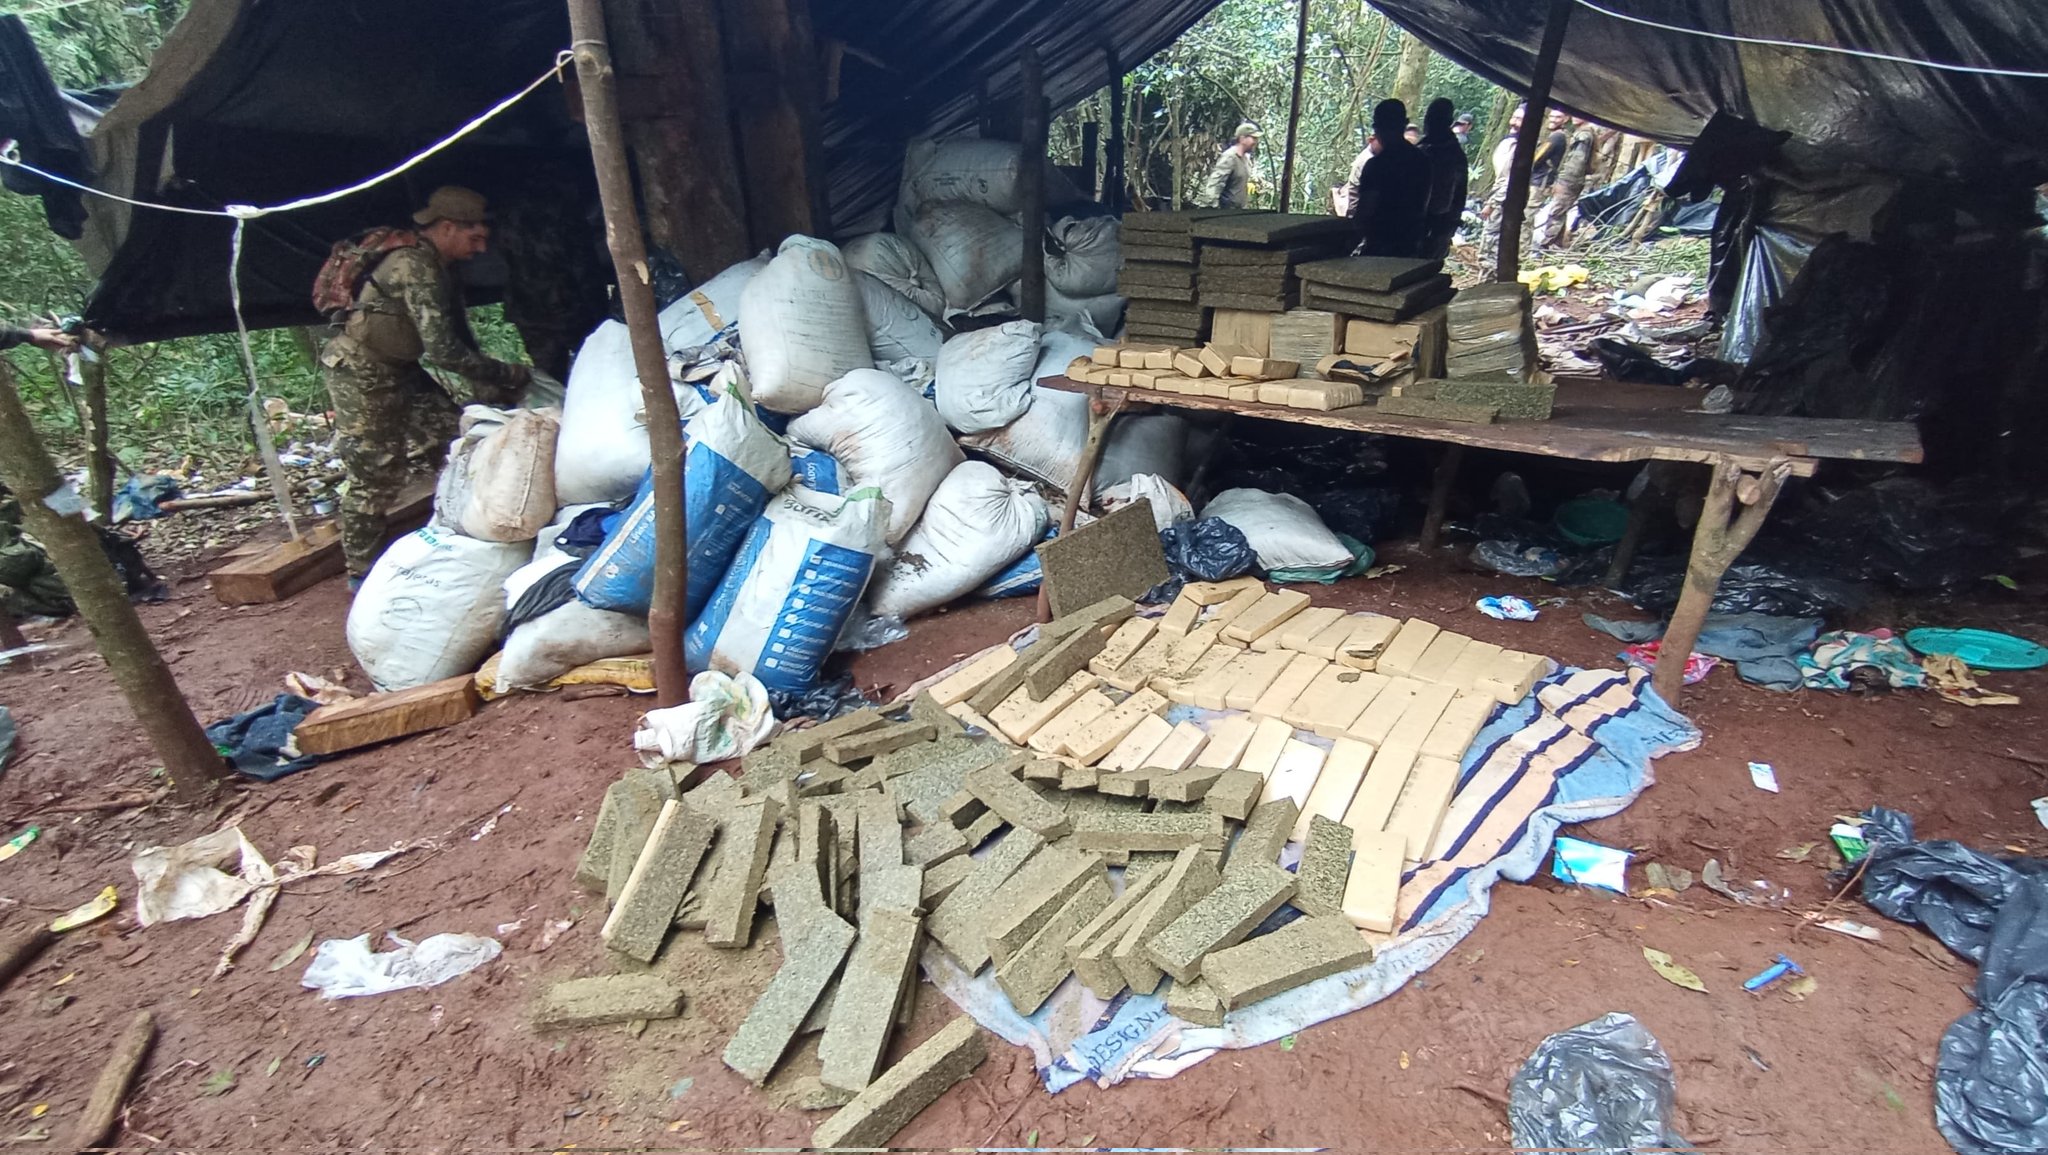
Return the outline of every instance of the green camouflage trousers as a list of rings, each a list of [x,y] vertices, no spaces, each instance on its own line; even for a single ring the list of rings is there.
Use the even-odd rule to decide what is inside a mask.
[[[388,514],[408,480],[408,439],[430,447],[430,460],[439,460],[458,432],[459,410],[443,388],[416,363],[390,363],[370,356],[347,337],[331,339],[321,359],[334,413],[336,450],[344,465],[348,483],[339,503],[341,539],[348,575],[360,579],[380,555],[388,530]]]

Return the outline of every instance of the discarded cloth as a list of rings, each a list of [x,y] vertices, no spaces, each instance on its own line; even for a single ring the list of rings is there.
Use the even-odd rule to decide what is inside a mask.
[[[645,766],[658,767],[677,761],[704,763],[739,757],[749,752],[770,734],[776,722],[765,686],[749,672],[731,675],[709,670],[695,676],[690,683],[690,701],[678,706],[650,711],[643,715],[633,738],[634,749]]]
[[[1721,659],[1695,651],[1687,655],[1681,684],[1691,685],[1704,680],[1719,663]],[[1635,644],[1624,647],[1621,655],[1633,665],[1653,670],[1661,654],[1661,640]]]
[[[319,705],[310,699],[293,694],[281,693],[270,703],[208,726],[204,734],[228,760],[237,772],[262,781],[273,781],[305,769],[323,760],[323,756],[299,754],[291,745],[294,729]]]
[[[501,636],[509,636],[514,629],[565,605],[575,597],[574,580],[583,565],[582,559],[571,559],[531,583],[508,610],[501,631]]]
[[[164,515],[160,503],[183,496],[177,480],[166,474],[132,475],[114,497],[111,510],[113,523],[118,524],[130,521],[155,519]]]
[[[1980,968],[1972,995],[1978,1007],[1957,1020],[1941,1037],[1935,1072],[1936,1122],[1943,1135],[1961,1155],[2001,1155],[2048,1150],[2048,862],[2028,857],[1994,858],[1948,840],[1915,841],[1910,817],[1875,807],[1864,815],[1864,835],[1872,847],[1863,874],[1862,898],[1878,912],[1896,920],[1920,925]]]
[[[398,949],[382,952],[371,951],[368,933],[349,940],[332,939],[320,943],[302,978],[302,987],[319,990],[325,999],[356,997],[441,985],[497,958],[502,952],[502,945],[492,938],[469,934],[436,934],[416,944],[387,931],[387,937]]]
[[[1070,979],[1033,1015],[1019,1016],[990,975],[968,976],[936,949],[925,951],[924,970],[945,995],[993,1032],[1031,1050],[1043,1082],[1055,1092],[1087,1078],[1105,1087],[1129,1077],[1167,1078],[1221,1050],[1253,1047],[1380,1001],[1447,956],[1488,911],[1491,885],[1502,878],[1525,881],[1543,869],[1560,826],[1618,813],[1651,783],[1651,760],[1699,744],[1699,730],[1657,698],[1642,670],[1566,670],[1541,682],[1535,695],[1500,711],[1477,737],[1462,763],[1461,781],[1426,863],[1404,874],[1397,907],[1397,934],[1378,946],[1372,962],[1233,1011],[1219,1028],[1195,1027],[1168,1015],[1158,995],[1127,995],[1107,1005]],[[1177,705],[1166,715],[1169,722],[1204,716]]]
[[[1798,659],[1816,639],[1823,623],[1819,618],[1790,618],[1757,613],[1710,614],[1693,649],[1697,652],[1733,661],[1742,680],[1780,691],[1797,690],[1804,682]],[[1661,622],[1621,622],[1586,613],[1582,618],[1587,625],[1629,644],[1661,639],[1667,626]]]
[[[1867,633],[1839,629],[1821,635],[1809,651],[1800,655],[1798,663],[1806,688],[1842,691],[1851,688],[1851,675],[1858,669],[1873,669],[1881,673],[1892,688],[1924,688],[1928,681],[1927,674],[1910,648],[1887,629]]]
[[[555,547],[578,558],[586,557],[602,544],[612,527],[622,515],[622,511],[607,506],[585,510],[576,516],[556,539]]]

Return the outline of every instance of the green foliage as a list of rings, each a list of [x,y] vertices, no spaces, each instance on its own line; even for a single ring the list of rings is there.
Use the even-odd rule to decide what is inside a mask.
[[[1227,0],[1163,52],[1130,70],[1125,87],[1126,169],[1138,194],[1171,207],[1177,185],[1184,203],[1192,203],[1230,130],[1242,120],[1257,123],[1264,133],[1255,163],[1254,206],[1276,207],[1289,107],[1298,9],[1284,0]],[[1311,6],[1291,210],[1327,213],[1330,189],[1343,182],[1363,145],[1372,107],[1392,90],[1404,33],[1360,0]],[[1446,96],[1476,117],[1475,139],[1483,136],[1494,109],[1496,87],[1442,57],[1431,57],[1424,97]],[[1079,123],[1093,119],[1108,129],[1108,93],[1104,89],[1059,118],[1051,136],[1067,163],[1078,162]],[[1419,123],[1423,109],[1415,108],[1410,117]]]

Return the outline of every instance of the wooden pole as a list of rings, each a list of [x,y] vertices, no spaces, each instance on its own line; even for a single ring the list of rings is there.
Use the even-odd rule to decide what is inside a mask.
[[[606,229],[645,410],[652,459],[655,512],[656,568],[648,618],[654,655],[657,705],[667,707],[686,701],[688,676],[683,653],[687,565],[684,501],[685,466],[680,414],[669,380],[653,291],[648,278],[647,253],[633,196],[600,0],[568,0],[572,45]]]
[[[1118,56],[1113,49],[1104,49],[1109,77],[1109,134],[1104,155],[1103,199],[1113,212],[1121,214],[1125,204],[1124,109],[1123,74]]]
[[[155,1026],[152,1012],[145,1010],[136,1013],[103,1068],[71,1136],[61,1150],[79,1152],[102,1147],[115,1126],[123,1099],[154,1042]]]
[[[21,933],[0,941],[0,988],[28,966],[56,937],[56,933],[50,930],[47,924],[38,922]]]
[[[1702,631],[1718,586],[1727,569],[1755,537],[1790,472],[1789,463],[1778,461],[1751,476],[1736,462],[1713,463],[1711,481],[1695,534],[1681,593],[1662,639],[1652,677],[1653,687],[1668,704],[1677,705],[1682,688],[1685,664]]]
[[[1292,83],[1288,117],[1286,127],[1279,189],[1278,210],[1288,213],[1293,208],[1291,200],[1298,129],[1301,110],[1306,47],[1310,13],[1310,0],[1298,0],[1297,38],[1293,66]]]
[[[1019,201],[1023,249],[1020,270],[1019,310],[1024,320],[1041,323],[1045,320],[1044,239],[1046,222],[1044,176],[1047,140],[1047,112],[1040,59],[1035,45],[1026,43],[1019,52],[1019,108],[1020,136]]]
[[[86,469],[91,506],[101,525],[112,525],[115,462],[110,450],[108,401],[105,358],[110,354],[90,333],[83,339],[95,355],[89,357],[83,348],[79,354],[79,374],[83,383],[87,446]]]
[[[1497,282],[1513,282],[1518,279],[1521,240],[1531,180],[1531,171],[1538,144],[1545,134],[1544,121],[1573,0],[1550,0],[1549,10],[1527,97],[1523,122],[1516,141],[1503,202],[1496,275]]]
[[[1100,127],[1099,122],[1091,120],[1081,123],[1081,167],[1087,175],[1086,191],[1099,195],[1099,177]]]
[[[17,391],[12,366],[0,361],[0,478],[18,498],[24,529],[42,543],[90,631],[110,673],[170,777],[175,797],[184,802],[206,802],[225,776],[225,763],[201,728],[130,600],[123,582],[104,553],[95,529],[83,518],[84,505],[62,479],[35,431]]]

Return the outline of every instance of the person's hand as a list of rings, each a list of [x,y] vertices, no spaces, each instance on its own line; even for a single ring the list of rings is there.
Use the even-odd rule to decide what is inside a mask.
[[[78,348],[79,342],[77,338],[55,328],[33,328],[29,330],[29,342],[37,347],[51,352],[64,353],[72,352]]]

